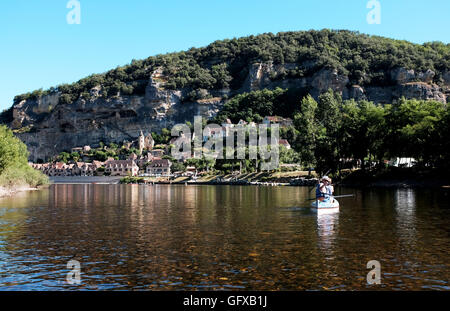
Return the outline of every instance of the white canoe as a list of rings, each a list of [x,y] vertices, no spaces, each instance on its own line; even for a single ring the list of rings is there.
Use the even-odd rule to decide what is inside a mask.
[[[336,200],[332,201],[334,202],[329,202],[313,201],[311,204],[311,206],[312,210],[318,213],[323,214],[334,213],[339,212],[339,202]],[[318,207],[317,205],[318,203]]]

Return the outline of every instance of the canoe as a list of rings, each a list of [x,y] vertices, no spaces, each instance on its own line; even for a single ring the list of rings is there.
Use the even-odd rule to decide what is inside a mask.
[[[330,213],[334,213],[339,212],[339,202],[336,200],[333,201],[335,202],[329,202],[313,201],[311,204],[311,206],[312,210],[316,212],[321,214]],[[318,207],[317,205],[318,202]]]

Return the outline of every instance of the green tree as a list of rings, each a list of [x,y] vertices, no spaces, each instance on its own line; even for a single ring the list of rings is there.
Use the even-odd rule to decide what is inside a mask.
[[[80,160],[81,157],[79,153],[77,152],[72,152],[70,156],[71,159],[76,162]]]
[[[342,104],[342,97],[330,90],[329,91],[319,96],[318,109],[316,115],[316,121],[318,129],[318,133],[316,141],[315,157],[317,162],[316,169],[319,173],[337,172],[339,166],[340,160],[342,156],[342,147],[340,144],[340,130],[342,119],[342,114],[340,108]]]
[[[386,133],[385,112],[383,107],[366,101],[357,102],[351,100],[344,103],[342,109],[342,119],[340,133],[340,137],[341,155],[346,158],[360,159],[363,170],[365,167],[365,158],[367,157],[382,160],[384,154],[384,150],[383,146]]]
[[[316,114],[318,107],[318,103],[309,95],[302,99],[300,107],[300,112],[294,115],[294,124],[297,131],[298,132],[297,139],[295,142],[295,146],[297,150],[299,150],[300,155],[303,165],[314,165],[315,161],[315,152],[316,142],[318,134],[318,125],[316,121]]]
[[[65,152],[61,152],[58,157],[58,160],[62,162],[66,163],[70,160],[71,156],[69,153]]]
[[[437,101],[409,100],[403,98],[389,107],[388,123],[390,128],[388,140],[390,144],[386,147],[390,150],[392,156],[409,157],[413,157],[420,161],[423,165],[432,164],[439,160],[440,155],[439,152],[441,143],[442,145],[441,135],[438,131],[442,120],[445,119],[446,109],[445,105]]]
[[[48,183],[48,179],[40,172],[31,168],[28,164],[28,152],[26,146],[16,137],[14,135],[10,129],[3,125],[0,125],[0,186],[5,186],[12,187],[16,185],[25,184],[32,186],[36,186]]]

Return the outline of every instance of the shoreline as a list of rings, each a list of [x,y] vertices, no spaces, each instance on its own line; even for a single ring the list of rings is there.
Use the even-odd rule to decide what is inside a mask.
[[[51,181],[49,185],[55,184],[56,185],[118,185],[122,184],[137,185],[182,185],[189,186],[214,185],[219,186],[221,185],[236,186],[285,187],[311,187],[311,185],[290,183],[268,182],[253,182],[231,181],[227,182],[193,181],[180,182],[160,181],[145,183],[120,183],[120,179],[114,178],[111,180],[100,180],[86,175],[82,180],[78,179],[71,181],[67,177],[63,180]],[[364,184],[365,183],[336,183],[334,186],[364,189],[370,188],[381,189],[450,189],[450,185],[445,183],[433,182],[434,183],[427,182],[391,180],[381,180],[376,182]],[[0,199],[5,198],[12,197],[20,193],[32,191],[37,191],[46,187],[44,186],[40,186],[35,188],[27,186],[23,186],[18,188],[0,187]]]
[[[450,184],[446,183],[432,182],[410,181],[403,181],[399,180],[395,181],[391,180],[381,180],[376,182],[364,184],[365,183],[336,183],[336,186],[344,187],[357,188],[365,189],[366,188],[387,189],[385,188],[398,189],[422,189],[420,188],[427,189],[450,189]]]
[[[445,189],[450,188],[450,179],[447,170],[432,168],[398,168],[393,167],[383,170],[375,170],[369,171],[357,170],[351,173],[338,182],[337,185],[349,187],[368,188],[428,188],[437,189],[435,188]]]
[[[15,188],[7,187],[0,186],[0,198],[1,198],[11,197],[19,193],[30,191],[35,191],[40,190],[40,187],[35,187],[35,188],[28,186],[23,186]]]
[[[113,185],[122,184],[163,185],[218,185],[253,186],[282,186],[305,187],[315,186],[316,181],[307,179],[293,180],[289,183],[283,182],[268,182],[254,181],[250,182],[242,180],[234,181],[204,181],[200,180],[196,181],[189,180],[181,181],[149,181],[145,183],[141,182],[121,183],[120,181],[123,177],[88,176],[87,176],[68,176],[64,177],[50,177],[51,184],[109,184]],[[395,179],[383,179],[381,180],[373,181],[366,183],[360,181],[358,182],[346,182],[345,180],[335,183],[336,186],[358,188],[390,188],[394,189],[399,188],[429,188],[450,189],[450,184],[442,180],[436,180],[432,181],[428,180]],[[0,197],[2,196],[0,191]]]

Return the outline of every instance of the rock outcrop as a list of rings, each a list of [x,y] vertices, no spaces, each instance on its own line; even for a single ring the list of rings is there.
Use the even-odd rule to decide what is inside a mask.
[[[349,82],[348,76],[344,75],[340,75],[336,69],[330,70],[332,69],[323,69],[318,72],[312,77],[311,82],[312,90],[311,95],[316,96],[320,95],[321,93],[325,92],[330,89],[336,92],[343,93],[348,93],[346,87]]]
[[[315,97],[330,89],[341,94],[346,99],[368,100],[383,104],[389,103],[401,97],[423,99],[432,99],[446,103],[450,85],[450,72],[443,73],[441,82],[442,88],[435,83],[435,73],[431,70],[419,73],[403,68],[397,68],[388,73],[393,83],[388,86],[364,85],[352,85],[348,76],[333,69],[323,68],[308,76],[299,74],[292,78],[284,73],[294,70],[306,73],[316,65],[312,62],[279,64],[275,65],[271,62],[260,62],[249,65],[247,78],[239,89],[232,91],[228,89],[204,90],[203,99],[190,101],[185,100],[191,89],[170,90],[164,86],[169,78],[165,76],[162,68],[158,68],[152,73],[145,90],[145,94],[140,96],[131,96],[119,94],[106,98],[102,96],[102,86],[97,86],[91,89],[88,98],[81,97],[71,104],[62,104],[58,93],[21,101],[13,106],[11,128],[20,129],[16,135],[25,142],[31,152],[31,160],[35,161],[39,159],[45,160],[60,152],[76,146],[95,145],[102,141],[106,143],[137,139],[141,130],[147,132],[158,132],[164,127],[169,128],[175,124],[193,120],[193,115],[201,115],[208,118],[213,117],[221,108],[226,99],[238,93],[268,88],[273,89],[277,87],[288,88],[304,88]]]
[[[424,82],[408,82],[410,83],[401,84],[394,90],[393,94],[395,98],[404,97],[410,99],[416,98],[414,99],[429,100],[434,100],[439,101],[445,103],[446,101],[446,96],[440,87],[434,84],[428,84]]]
[[[207,118],[216,115],[223,103],[222,97],[218,97],[208,100],[202,100],[198,102],[182,102],[185,90],[169,90],[165,89],[161,70],[157,70],[151,77],[144,96],[130,96],[120,95],[109,98],[101,98],[101,90],[96,87],[91,90],[89,99],[80,98],[71,105],[58,104],[58,94],[43,96],[34,100],[24,100],[13,107],[13,120],[9,126],[14,129],[29,128],[26,132],[19,131],[16,135],[25,142],[29,149],[32,162],[40,159],[45,160],[64,150],[69,150],[74,147],[88,145],[96,146],[100,142],[118,142],[134,140],[138,137],[141,130],[145,132],[158,132],[164,127],[169,128],[175,124],[191,121],[194,115],[202,115]]]

